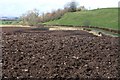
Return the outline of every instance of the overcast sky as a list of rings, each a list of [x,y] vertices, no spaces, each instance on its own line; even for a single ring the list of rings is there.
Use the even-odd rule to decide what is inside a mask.
[[[0,16],[19,16],[29,10],[35,9],[35,8],[39,10],[41,12],[39,13],[45,12],[49,12],[53,10],[55,10],[59,8],[63,8],[66,3],[74,0],[0,0]],[[75,0],[73,1],[77,1],[79,5],[80,6],[84,6],[88,9],[104,8],[111,7],[118,7],[118,3],[120,0]]]

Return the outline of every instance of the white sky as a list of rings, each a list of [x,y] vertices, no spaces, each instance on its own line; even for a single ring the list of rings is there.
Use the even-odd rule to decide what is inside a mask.
[[[66,3],[72,1],[74,0],[72,0],[0,0],[0,16],[19,16],[29,10],[35,9],[35,8],[39,10],[41,13],[44,12],[49,12],[53,10],[55,10],[59,8],[63,8]],[[118,7],[118,3],[120,0],[75,0],[76,1],[78,2],[79,6],[85,6],[88,10],[89,8],[92,9],[101,8],[114,7]]]

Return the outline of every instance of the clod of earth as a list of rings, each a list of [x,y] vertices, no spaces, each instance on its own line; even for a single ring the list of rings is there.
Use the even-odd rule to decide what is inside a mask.
[[[36,31],[38,32],[32,31],[30,31],[25,32],[17,32],[8,34],[7,32],[2,33],[3,40],[2,41],[3,45],[2,50],[3,59],[2,63],[3,67],[2,66],[3,72],[3,78],[10,78],[14,77],[19,78],[40,78],[54,78],[58,77],[67,78],[93,78],[97,77],[106,78],[115,78],[120,77],[118,74],[118,60],[120,57],[118,56],[119,48],[118,42],[119,38],[117,38],[105,36],[98,37],[86,32],[82,31]]]

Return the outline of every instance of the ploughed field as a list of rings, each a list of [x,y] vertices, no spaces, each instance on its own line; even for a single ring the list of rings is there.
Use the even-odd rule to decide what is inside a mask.
[[[2,35],[2,45],[3,43],[2,50],[2,58],[3,58],[2,62],[3,78],[54,78],[74,78],[72,79],[79,78],[114,78],[119,77],[118,72],[119,67],[118,66],[118,59],[120,58],[118,55],[119,50],[118,39],[120,38],[117,38],[105,36],[98,37],[84,31],[36,31],[26,30],[28,31],[18,32],[3,32]]]

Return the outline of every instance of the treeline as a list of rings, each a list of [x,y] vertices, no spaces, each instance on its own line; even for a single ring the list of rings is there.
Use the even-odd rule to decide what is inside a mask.
[[[44,12],[40,17],[41,21],[39,22],[47,22],[53,20],[60,19],[67,11],[68,13],[67,9],[62,9],[64,10],[61,9],[59,9],[50,13],[49,12],[44,14]]]
[[[73,2],[75,1],[71,2],[70,2],[65,5],[64,9],[59,9],[55,11],[50,12],[52,13],[47,12],[49,13],[44,13],[41,15],[39,15],[39,11],[36,9],[29,11],[28,11],[20,17],[20,21],[21,19],[20,24],[25,25],[35,26],[39,26],[42,24],[40,23],[48,22],[48,21],[60,19],[65,13],[70,12],[74,12],[84,10],[88,10],[84,8],[86,7],[83,6],[79,7],[76,6],[78,5],[77,2]]]

